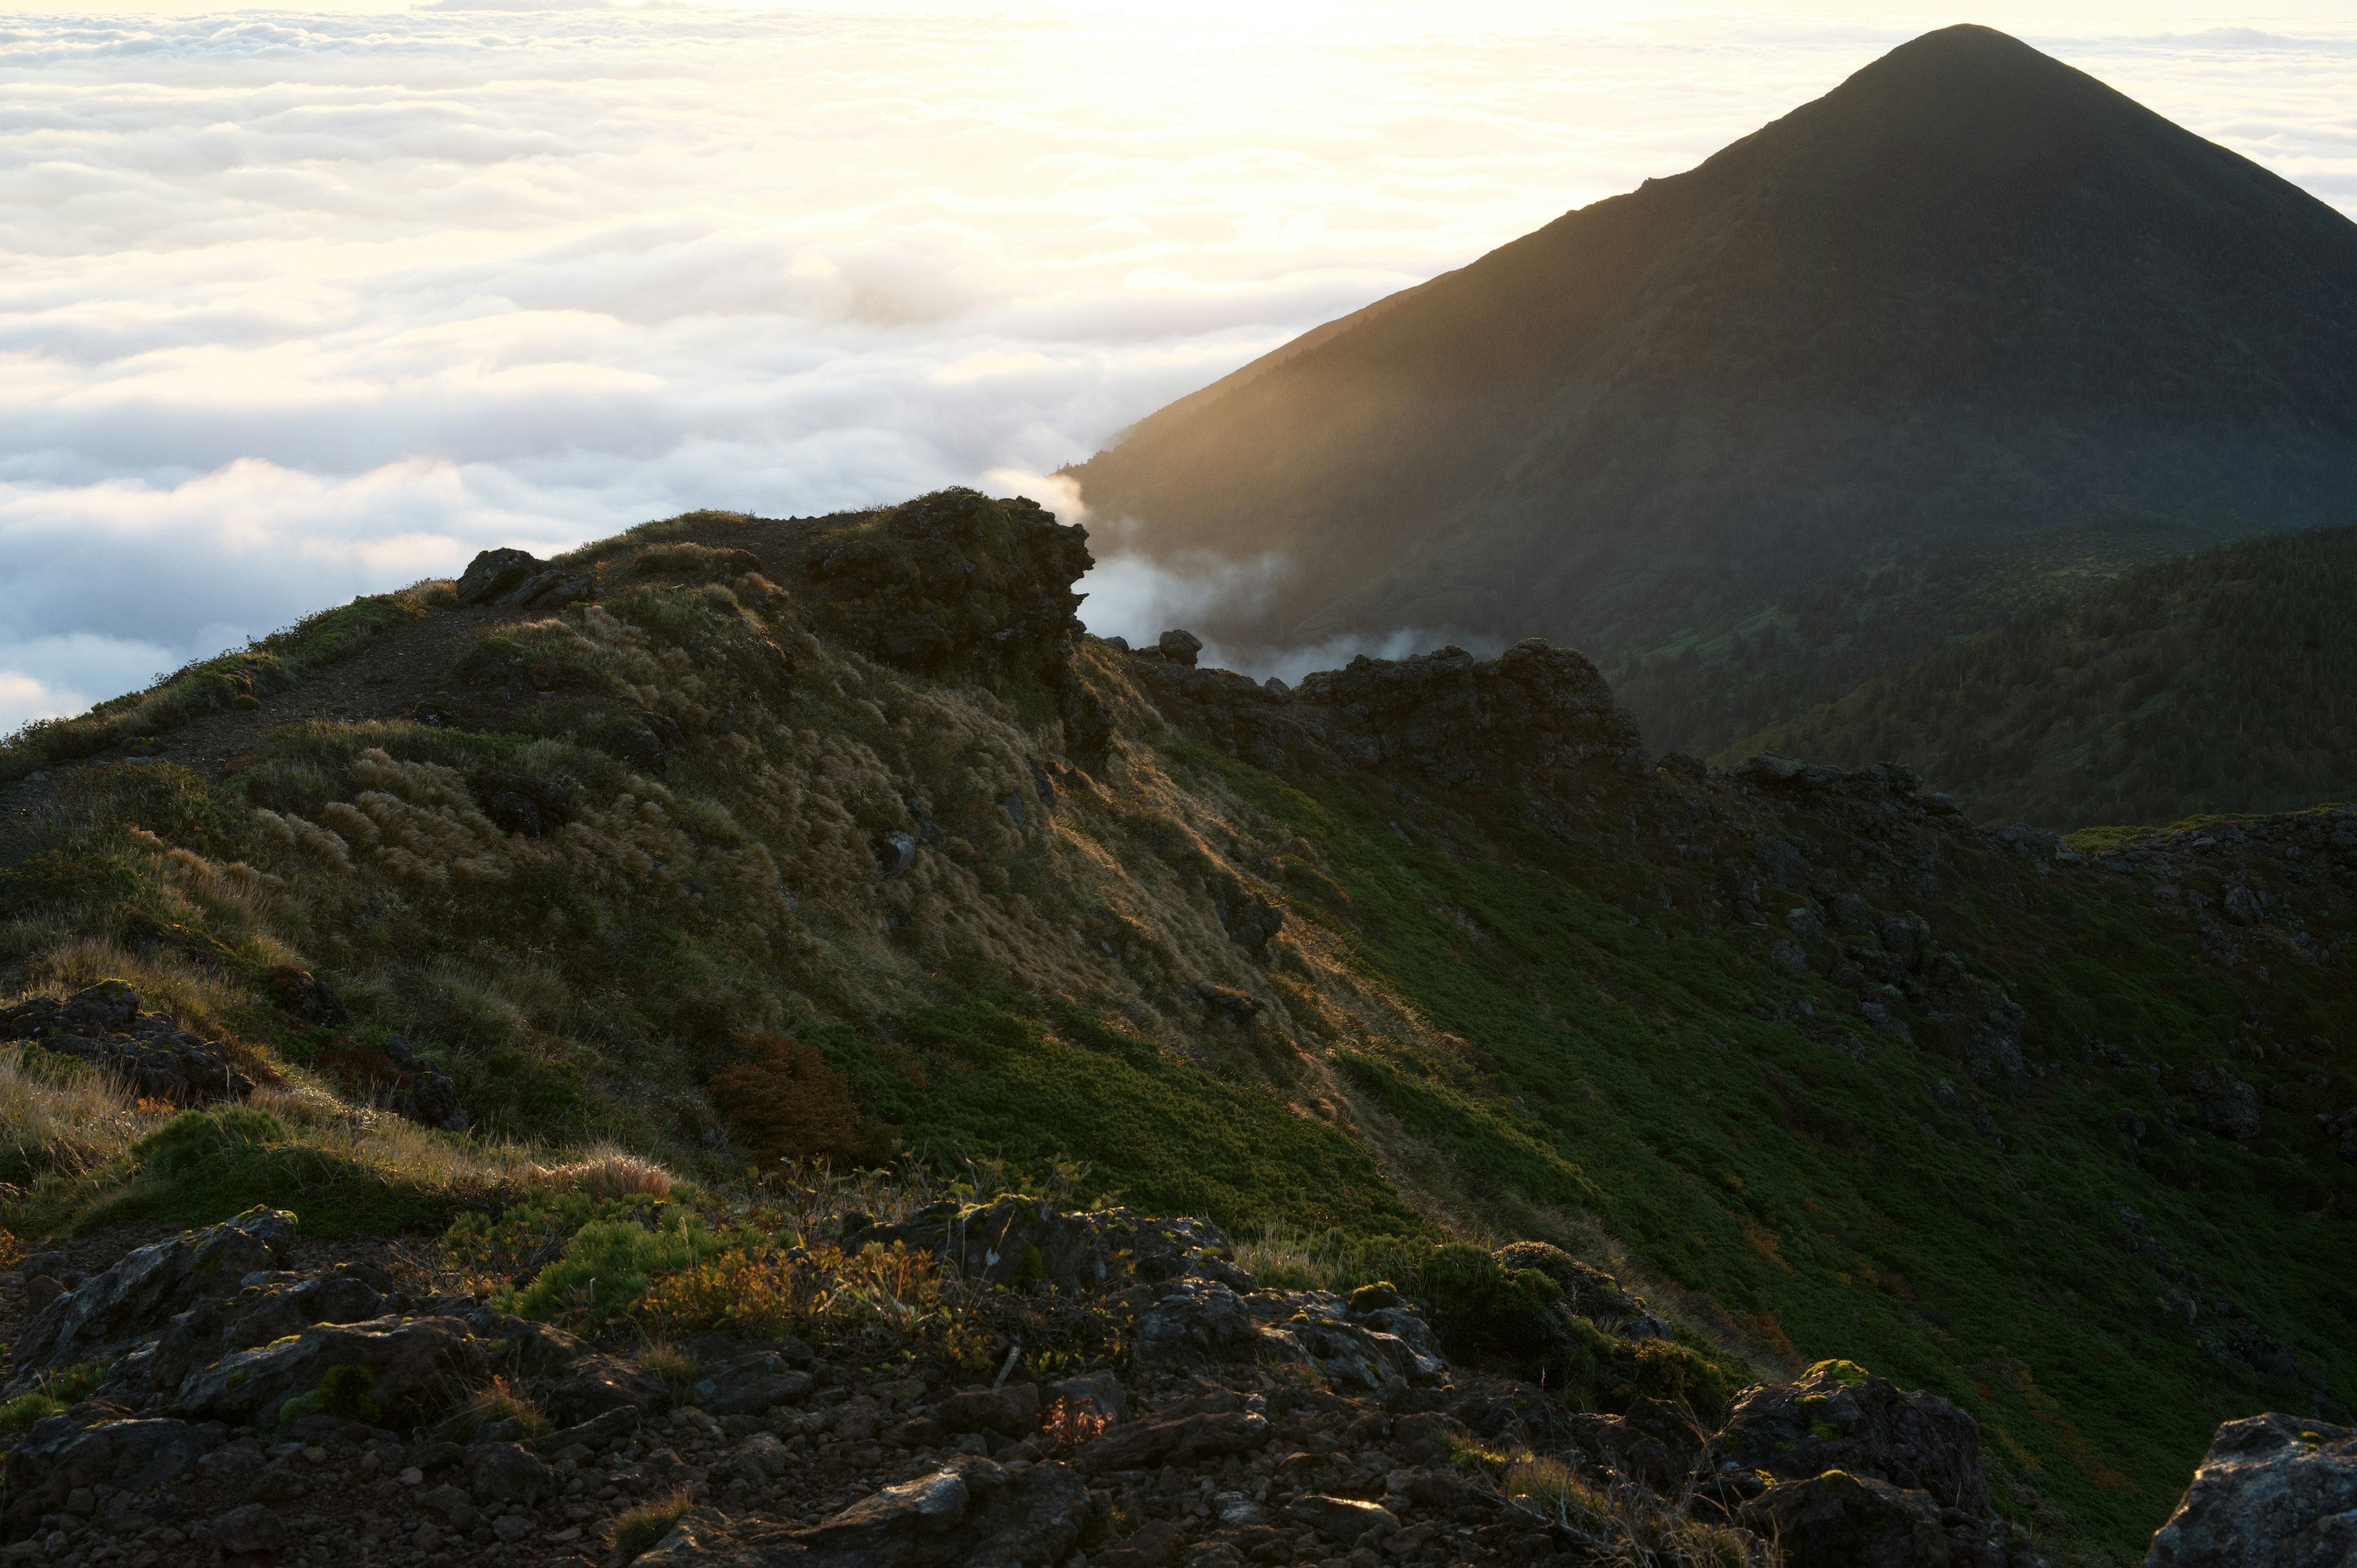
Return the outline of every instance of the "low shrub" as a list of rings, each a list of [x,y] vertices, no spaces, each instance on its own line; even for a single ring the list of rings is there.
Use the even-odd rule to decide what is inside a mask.
[[[684,1491],[635,1506],[621,1515],[615,1528],[610,1563],[617,1565],[629,1563],[659,1543],[693,1505],[690,1495]]]
[[[517,1392],[505,1378],[494,1378],[490,1385],[470,1394],[436,1429],[436,1435],[439,1441],[469,1444],[481,1428],[498,1422],[519,1421],[527,1436],[537,1436],[550,1430],[552,1424],[537,1402]]]
[[[348,1364],[328,1368],[316,1390],[284,1402],[278,1413],[282,1422],[304,1415],[321,1414],[373,1426],[381,1420],[381,1409],[371,1391],[375,1379],[374,1370],[362,1365]]]

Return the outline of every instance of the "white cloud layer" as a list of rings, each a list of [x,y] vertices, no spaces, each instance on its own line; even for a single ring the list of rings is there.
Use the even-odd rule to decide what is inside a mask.
[[[1860,24],[1654,17],[1634,5],[1609,24],[1503,5],[1443,31],[1415,7],[1232,7],[1158,21],[1110,6],[1015,16],[558,7],[504,3],[391,15],[24,16],[0,20],[0,725],[77,707],[344,596],[453,569],[492,543],[546,550],[697,505],[804,514],[1047,470],[1090,453],[1126,423],[1318,322],[1463,261],[1574,206],[1687,166],[1940,18],[1888,14]],[[2197,9],[2047,11],[2020,26],[2034,41],[2344,207],[2357,210],[2357,29],[2319,20],[2254,29]],[[1251,592],[1284,563],[1148,564],[1109,531],[1092,624],[1149,637],[1210,592]],[[1294,676],[1316,651],[1237,657]]]

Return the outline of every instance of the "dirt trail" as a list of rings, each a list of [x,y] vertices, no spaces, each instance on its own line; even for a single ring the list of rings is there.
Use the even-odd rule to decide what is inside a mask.
[[[439,608],[415,623],[389,630],[353,655],[302,678],[296,685],[264,697],[258,709],[215,711],[165,735],[151,755],[186,767],[216,780],[241,766],[273,728],[312,722],[361,722],[404,717],[457,656],[463,644],[488,628],[543,618],[511,607]],[[145,759],[106,755],[53,766],[0,788],[0,868],[15,865],[38,847],[60,779],[87,767],[145,766]]]

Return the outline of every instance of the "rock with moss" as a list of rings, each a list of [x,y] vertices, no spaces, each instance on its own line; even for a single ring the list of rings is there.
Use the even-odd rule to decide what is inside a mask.
[[[2357,1562],[2357,1431],[2278,1412],[2222,1423],[2177,1509],[2154,1537],[2144,1568],[2296,1568]]]
[[[1921,1391],[1904,1391],[1849,1361],[1830,1360],[1815,1364],[1793,1382],[1764,1385],[1744,1391],[1714,1443],[1714,1463],[1721,1472],[1762,1472],[1780,1478],[1804,1479],[1837,1469],[1928,1494],[1940,1505],[1986,1516],[1992,1509],[1981,1460],[1978,1423],[1946,1399]]]
[[[414,1425],[447,1403],[453,1391],[483,1382],[490,1373],[484,1346],[458,1317],[385,1317],[348,1325],[317,1325],[271,1345],[231,1353],[211,1365],[191,1370],[178,1391],[178,1403],[192,1417],[242,1423],[271,1421],[291,1401],[318,1390],[332,1369],[358,1366],[372,1374],[369,1389],[388,1424]]]

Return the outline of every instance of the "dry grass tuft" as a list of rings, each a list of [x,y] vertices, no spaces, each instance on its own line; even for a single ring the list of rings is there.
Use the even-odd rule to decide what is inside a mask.
[[[535,1168],[535,1178],[542,1186],[579,1192],[597,1199],[646,1197],[659,1201],[670,1198],[674,1178],[660,1164],[608,1144],[591,1149],[579,1159],[554,1167]]]

